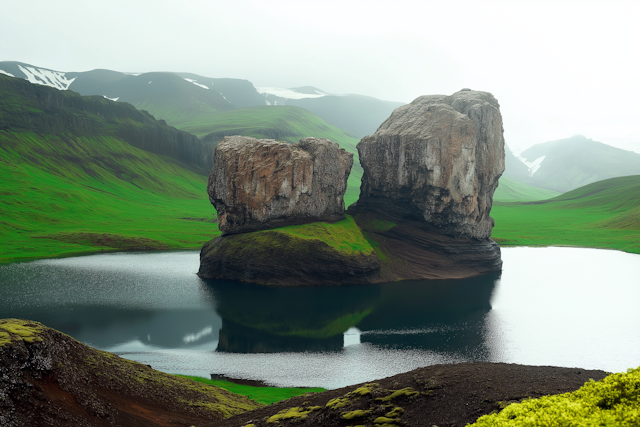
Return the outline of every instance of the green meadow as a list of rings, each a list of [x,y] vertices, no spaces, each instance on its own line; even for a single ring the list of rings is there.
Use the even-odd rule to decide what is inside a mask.
[[[497,203],[493,206],[491,214],[495,221],[492,238],[502,246],[576,246],[615,249],[633,253],[640,253],[640,175],[614,178],[590,184],[548,200],[533,202]]]
[[[215,211],[209,202],[206,192],[206,177],[190,171],[174,159],[143,151],[113,137],[40,136],[32,133],[0,131],[0,188],[1,202],[0,235],[2,242],[1,263],[26,259],[71,255],[86,252],[120,249],[166,249],[197,248],[220,233],[214,220]]]
[[[268,387],[261,387],[242,385],[227,381],[221,380],[212,380],[199,377],[188,376],[183,377],[205,384],[217,386],[234,393],[246,396],[251,399],[257,402],[266,404],[268,405],[283,400],[303,394],[327,391],[322,388],[290,388]]]

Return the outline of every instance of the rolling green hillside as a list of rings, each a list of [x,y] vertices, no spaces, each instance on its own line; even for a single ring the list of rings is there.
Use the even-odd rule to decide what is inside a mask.
[[[531,186],[517,181],[507,176],[503,175],[499,181],[499,185],[494,194],[493,201],[498,202],[536,201],[549,199],[558,196],[560,193],[553,191]]]
[[[177,123],[176,127],[200,137],[203,141],[217,143],[225,136],[241,135],[259,138],[269,138],[294,143],[305,137],[311,137],[326,138],[339,144],[341,148],[354,153],[354,164],[348,182],[348,188],[344,198],[346,207],[359,198],[360,184],[363,171],[360,165],[356,144],[360,142],[358,138],[341,129],[327,123],[318,117],[301,108],[288,106],[261,106],[246,108],[199,116],[194,119]]]
[[[31,84],[23,80],[0,76],[0,262],[55,256],[105,249],[151,249],[196,248],[220,233],[212,219],[215,212],[206,195],[206,176],[203,172],[197,150],[205,145],[193,136],[176,130],[143,114],[127,104],[108,101],[101,97],[81,97],[75,93]],[[150,151],[165,151],[161,155]]]
[[[640,253],[640,175],[635,175],[596,182],[545,201],[512,203],[497,203],[492,209],[491,214],[495,221],[492,238],[502,246],[580,246],[616,249],[634,253]]]

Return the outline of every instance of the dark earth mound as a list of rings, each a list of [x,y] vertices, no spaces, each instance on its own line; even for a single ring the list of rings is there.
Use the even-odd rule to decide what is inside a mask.
[[[211,427],[239,427],[253,424],[257,427],[268,426],[366,426],[464,426],[475,421],[478,417],[503,409],[507,404],[525,399],[574,391],[590,379],[599,380],[607,375],[605,371],[543,366],[530,366],[499,363],[476,362],[468,363],[430,366],[369,383],[351,386],[316,394],[308,394],[292,398],[263,408],[205,425]]]
[[[15,427],[32,426],[185,426],[200,425],[257,408],[263,405],[217,387],[206,385],[153,370],[151,367],[121,358],[113,354],[93,349],[59,332],[32,321],[5,319],[0,321],[0,426]]]

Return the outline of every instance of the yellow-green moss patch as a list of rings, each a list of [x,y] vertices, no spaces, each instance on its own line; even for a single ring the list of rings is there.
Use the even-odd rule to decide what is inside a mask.
[[[511,427],[574,426],[579,427],[586,426],[611,426],[630,427],[640,425],[640,367],[624,373],[613,374],[600,381],[590,381],[575,392],[546,396],[535,399],[528,399],[521,402],[508,405],[499,413],[480,417],[472,426],[477,427]]]
[[[0,347],[13,341],[14,340],[20,340],[28,343],[39,342],[43,341],[42,337],[39,336],[43,329],[40,325],[28,321],[16,319],[5,319],[0,321],[0,328],[7,332],[0,331]]]
[[[300,419],[305,418],[312,412],[322,408],[319,406],[306,407],[308,408],[300,407],[294,407],[283,410],[272,416],[267,420],[267,423],[273,423],[288,419]]]
[[[350,254],[361,253],[367,255],[372,254],[374,251],[353,218],[349,215],[345,215],[345,219],[334,223],[320,222],[316,222],[308,224],[288,226],[274,229],[272,231],[283,233],[302,239],[316,239],[324,242],[336,250]]]
[[[416,391],[411,388],[412,387],[409,387],[394,391],[393,393],[385,397],[381,398],[377,398],[376,400],[381,401],[388,401],[401,397],[405,396],[408,397],[414,396],[419,394],[420,393]]]
[[[342,414],[342,418],[348,420],[354,419],[357,418],[361,418],[367,416],[371,413],[371,410],[353,410],[355,411],[346,412]]]

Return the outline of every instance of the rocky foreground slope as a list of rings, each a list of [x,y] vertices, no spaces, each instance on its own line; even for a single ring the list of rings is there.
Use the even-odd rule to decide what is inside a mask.
[[[156,371],[149,366],[123,359],[113,354],[93,349],[59,332],[33,321],[4,319],[0,321],[0,426],[13,427],[32,426],[185,426],[200,425],[261,407],[262,405],[217,387],[202,384]]]
[[[446,365],[434,365],[372,382],[319,393],[299,396],[217,422],[205,425],[209,427],[231,427],[306,426],[341,427],[346,426],[397,427],[402,426],[413,427],[434,426],[463,427],[476,421],[480,416],[499,411],[511,403],[550,394],[557,394],[576,390],[590,379],[599,380],[607,375],[603,371],[543,366],[532,366],[498,363],[477,362]]]
[[[494,222],[490,215],[494,192],[505,167],[505,150],[502,121],[497,100],[489,93],[465,89],[450,96],[436,95],[419,97],[411,103],[399,108],[382,124],[374,135],[365,137],[357,146],[364,171],[359,201],[349,208],[349,213],[355,216],[358,225],[376,241],[383,257],[382,277],[387,280],[464,277],[501,270],[500,248],[489,238]]]

